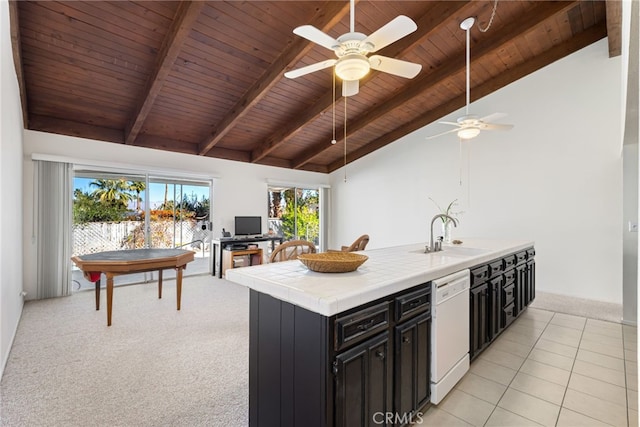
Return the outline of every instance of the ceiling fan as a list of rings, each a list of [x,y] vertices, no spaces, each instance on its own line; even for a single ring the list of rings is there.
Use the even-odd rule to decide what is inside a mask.
[[[343,98],[357,94],[359,90],[359,81],[372,69],[407,78],[413,78],[420,72],[422,65],[379,55],[366,56],[370,53],[376,52],[415,31],[417,27],[416,23],[407,16],[401,15],[392,20],[368,36],[354,31],[354,20],[355,1],[350,0],[350,32],[342,35],[335,39],[312,25],[304,25],[293,29],[294,33],[336,53],[337,59],[330,59],[286,72],[285,77],[293,79],[304,75],[330,67],[335,65],[335,74],[343,80],[342,91]]]
[[[439,123],[456,126],[455,128],[445,132],[427,137],[429,139],[450,133],[457,132],[458,137],[462,139],[472,139],[479,135],[482,130],[510,130],[514,125],[493,123],[491,122],[507,115],[503,113],[496,113],[480,118],[477,115],[469,114],[470,94],[470,30],[475,22],[475,18],[470,17],[461,22],[460,28],[466,31],[466,100],[465,115],[458,118],[456,122],[439,122]]]

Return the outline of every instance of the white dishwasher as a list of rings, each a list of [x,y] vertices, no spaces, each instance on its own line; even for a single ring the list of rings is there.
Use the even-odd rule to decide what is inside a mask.
[[[469,307],[470,271],[467,269],[439,279],[432,281],[431,370],[431,403],[438,404],[463,376],[469,370],[469,342],[470,338]]]

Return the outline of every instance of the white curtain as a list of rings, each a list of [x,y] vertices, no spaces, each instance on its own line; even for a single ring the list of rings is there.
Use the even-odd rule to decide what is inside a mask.
[[[35,161],[35,175],[34,180],[36,208],[34,232],[36,237],[37,255],[37,299],[71,295],[71,259],[72,235],[71,231],[72,217],[72,164],[44,161]]]

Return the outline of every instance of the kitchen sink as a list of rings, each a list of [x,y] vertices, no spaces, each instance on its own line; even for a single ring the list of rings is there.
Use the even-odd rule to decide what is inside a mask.
[[[426,252],[422,250],[411,251],[417,253],[423,253],[429,255],[438,255],[444,257],[448,256],[457,257],[472,257],[478,255],[486,254],[489,250],[481,248],[477,248],[458,246],[443,246],[441,251],[435,252]]]
[[[488,252],[488,249],[457,246],[443,246],[442,251],[445,255],[460,256],[472,256],[481,255]]]

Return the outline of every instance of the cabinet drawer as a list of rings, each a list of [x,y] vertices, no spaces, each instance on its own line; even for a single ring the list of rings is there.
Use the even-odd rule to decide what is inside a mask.
[[[431,289],[430,285],[426,287],[400,296],[395,299],[395,320],[398,322],[403,321],[419,313],[426,312],[430,312],[431,304]]]
[[[502,313],[502,317],[503,327],[506,327],[512,323],[516,316],[515,314],[516,310],[514,302],[503,309]]]
[[[504,280],[504,286],[507,286],[513,283],[514,283],[515,279],[516,271],[515,269],[511,269],[511,270],[505,272],[504,276],[503,274]]]
[[[519,264],[525,261],[527,257],[527,251],[521,251],[523,252],[518,252],[516,255],[516,264]]]
[[[515,255],[510,255],[508,256],[503,258],[503,267],[504,271],[506,271],[513,267],[516,263],[516,259]]]
[[[335,319],[335,343],[334,347],[336,351],[341,350],[346,347],[359,342],[385,329],[389,324],[389,302],[385,302]]]
[[[489,264],[489,277],[491,278],[495,277],[499,275],[504,271],[503,268],[503,261],[504,260],[500,259]]]
[[[531,248],[526,251],[527,253],[527,258],[530,259],[534,257],[535,255],[535,249]]]
[[[503,307],[505,307],[514,302],[515,296],[515,285],[513,282],[511,285],[505,286],[502,289],[502,303]]]
[[[488,278],[489,267],[487,264],[482,266],[478,267],[471,270],[471,286],[479,285],[485,282]]]

